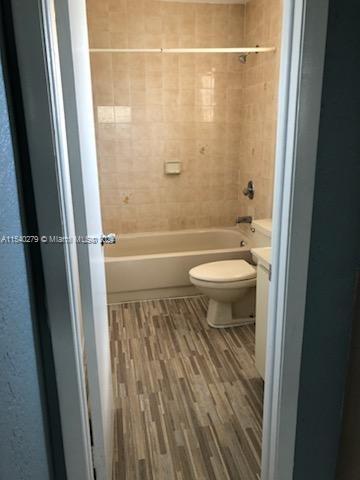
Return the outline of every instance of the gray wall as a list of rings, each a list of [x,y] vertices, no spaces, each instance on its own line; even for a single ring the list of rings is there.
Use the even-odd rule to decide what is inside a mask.
[[[24,250],[21,245],[6,245],[0,243],[0,480],[7,480],[44,480],[50,478],[46,444],[43,414],[41,403],[40,386],[35,346]],[[4,90],[3,73],[0,63],[0,237],[9,234],[18,235],[22,232],[18,197],[6,99]]]
[[[360,266],[359,258],[360,244],[360,129],[360,62],[359,9],[358,0],[330,0],[329,18],[320,124],[308,282],[301,372],[294,476],[295,480],[332,480],[335,476],[345,381],[349,350],[356,273]]]

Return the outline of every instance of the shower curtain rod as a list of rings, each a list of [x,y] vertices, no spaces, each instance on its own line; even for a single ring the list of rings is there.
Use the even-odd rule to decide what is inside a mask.
[[[273,52],[277,49],[274,47],[251,47],[249,48],[154,48],[150,49],[142,48],[90,48],[89,51],[94,53],[98,52],[119,53],[228,53],[243,54],[258,53]]]

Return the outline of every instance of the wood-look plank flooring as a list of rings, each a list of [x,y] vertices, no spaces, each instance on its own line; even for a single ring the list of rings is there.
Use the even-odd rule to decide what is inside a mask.
[[[109,314],[116,412],[114,464],[114,480],[214,480],[257,480],[260,476],[263,383],[254,366],[254,325],[218,330],[211,328],[206,323],[207,300],[201,296],[183,298],[125,303],[109,306]]]

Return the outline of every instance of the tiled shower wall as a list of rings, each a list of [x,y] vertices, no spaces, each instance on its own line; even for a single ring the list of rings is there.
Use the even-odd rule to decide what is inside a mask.
[[[241,126],[241,147],[239,151],[239,209],[242,214],[251,215],[257,218],[266,218],[271,216],[272,210],[276,132],[279,69],[282,11],[282,0],[251,0],[245,6],[245,24],[244,41],[245,45],[276,46],[276,52],[271,54],[262,54],[250,55],[243,71],[242,100],[243,112]],[[254,199],[250,201],[241,193],[250,178],[254,182],[256,191]]]
[[[243,66],[235,55],[91,53],[93,87],[103,220],[105,230],[125,233],[132,232],[233,225],[236,214],[253,209],[255,213],[262,212],[261,198],[270,205],[271,188],[266,194],[260,190],[254,207],[248,207],[247,200],[238,192],[243,174],[252,174],[256,183],[270,185],[272,174],[273,154],[261,176],[254,169],[254,162],[258,158],[250,146],[256,141],[256,137],[248,132],[251,123],[258,122],[254,117],[255,93],[251,91],[251,74],[257,66],[257,58]],[[148,0],[87,0],[90,48],[224,47],[245,44],[245,32],[253,33],[253,29],[246,29],[245,13],[249,6],[177,3]],[[181,161],[182,173],[178,176],[164,176],[165,161]],[[243,154],[244,146],[250,151],[251,168],[247,165]],[[250,95],[244,104],[244,94],[248,88]],[[261,92],[263,98],[268,102],[268,95]]]

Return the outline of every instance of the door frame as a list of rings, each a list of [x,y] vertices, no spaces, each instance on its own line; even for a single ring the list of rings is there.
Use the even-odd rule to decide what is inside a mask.
[[[266,361],[262,463],[262,480],[288,480],[292,478],[295,453],[297,414],[307,283],[317,151],[328,14],[328,0],[317,0],[313,2],[305,0],[284,0],[278,112],[278,120],[274,193],[272,245],[272,276],[270,288],[267,351]]]
[[[75,93],[76,73],[72,63],[74,53],[81,59],[83,45],[87,48],[86,29],[83,43],[73,50],[68,7],[80,6],[80,16],[86,22],[84,2],[69,2],[50,0],[28,0],[25,10],[20,0],[10,0],[22,94],[31,172],[34,186],[36,212],[38,217],[39,237],[60,237],[72,239],[61,243],[40,243],[45,277],[46,302],[49,314],[48,321],[54,353],[55,370],[58,384],[60,414],[64,448],[65,464],[68,478],[105,480],[111,478],[114,424],[110,344],[107,331],[99,345],[96,322],[101,329],[103,317],[98,314],[107,312],[104,268],[99,268],[98,261],[103,262],[101,246],[84,243],[78,248],[75,238],[87,235],[100,236],[102,227],[92,220],[98,211],[89,216],[84,204],[89,192],[85,190],[83,180],[91,165],[97,170],[94,126],[92,117],[90,62],[81,65],[84,82],[81,101],[76,97],[70,106],[68,97]],[[94,292],[94,271],[101,277],[103,287],[101,292]],[[92,198],[98,191],[98,178],[95,172],[90,186]],[[91,113],[84,114],[85,121],[78,121],[79,105],[85,106]],[[85,131],[91,142],[81,142],[80,133]],[[63,86],[67,89],[68,101],[64,101]],[[57,23],[57,17],[61,17],[63,30]],[[59,43],[58,32],[62,33],[63,44]],[[83,172],[83,162],[89,166],[88,170]],[[90,255],[94,250],[102,255]],[[74,212],[73,203],[80,207]],[[100,364],[107,368],[99,370]],[[105,387],[102,380],[106,376]]]
[[[57,90],[59,86],[59,74],[56,70],[56,49],[51,50],[49,43],[49,18],[42,14],[42,0],[9,0],[9,17],[7,21],[12,23],[15,51],[9,52],[15,59],[19,74],[19,89],[16,93],[22,104],[28,152],[29,173],[34,191],[34,210],[39,228],[33,235],[42,236],[75,237],[75,227],[72,203],[72,196],[63,109]],[[60,419],[63,441],[66,473],[69,480],[92,480],[94,476],[90,434],[82,339],[82,318],[79,275],[76,243],[49,243],[41,242],[40,247],[44,280],[43,302],[47,311],[47,320],[53,348],[54,364],[59,401]]]
[[[43,10],[49,14],[54,10],[52,41],[57,40],[59,55],[59,67],[63,92],[64,112],[69,158],[80,160],[70,162],[69,171],[74,203],[77,207],[74,211],[76,236],[98,235],[102,232],[98,168],[94,125],[90,60],[88,50],[86,7],[82,2],[55,0],[43,0]],[[111,476],[113,460],[114,425],[114,403],[109,331],[107,315],[106,284],[104,262],[104,249],[100,244],[94,245],[79,245],[77,249],[78,257],[83,318],[84,348],[86,359],[87,387],[91,424],[93,458],[97,480],[104,480]]]
[[[270,292],[269,319],[263,438],[262,480],[289,480],[292,476],[295,445],[297,408],[309,249],[323,69],[325,49],[328,1],[284,0],[284,7],[276,157],[272,273]],[[40,0],[10,0],[12,9],[29,149],[40,235],[75,235],[74,218],[66,143],[65,125],[60,122],[54,109],[56,99],[47,88],[54,82],[44,40],[44,19]],[[45,295],[53,344],[66,465],[69,480],[93,479],[93,471],[81,341],[81,316],[80,283],[76,247],[70,244],[50,247],[46,244],[41,246],[46,288]],[[62,0],[73,2],[86,0]]]

